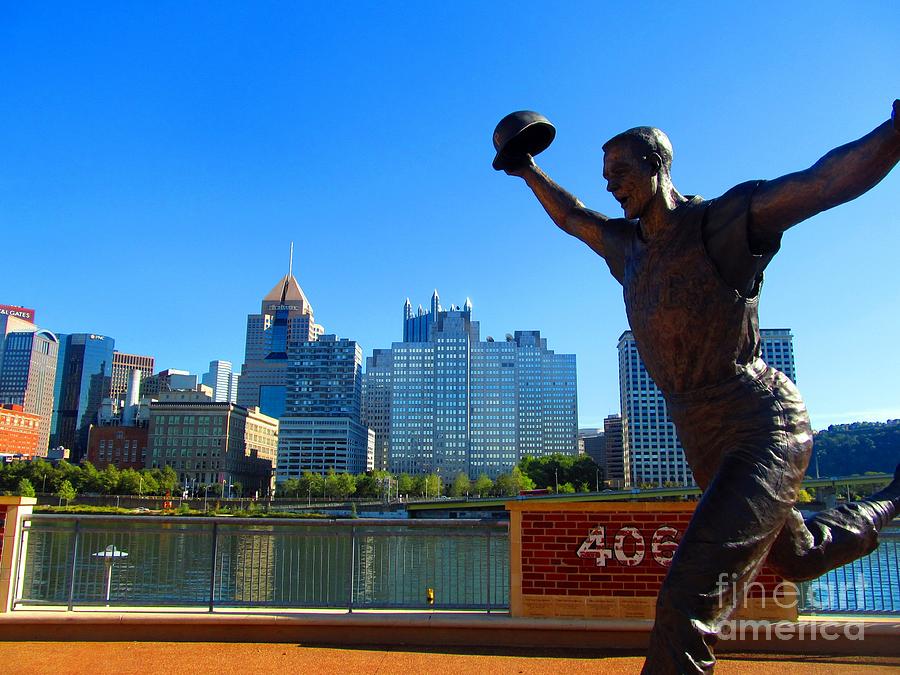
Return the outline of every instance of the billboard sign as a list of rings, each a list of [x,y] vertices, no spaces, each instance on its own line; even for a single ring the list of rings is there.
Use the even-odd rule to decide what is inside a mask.
[[[35,314],[35,310],[17,306],[0,305],[0,315],[6,315],[18,318],[34,323]]]

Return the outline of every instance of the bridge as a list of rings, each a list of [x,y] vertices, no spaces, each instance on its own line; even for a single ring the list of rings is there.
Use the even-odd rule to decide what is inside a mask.
[[[664,487],[647,489],[609,490],[598,492],[518,496],[512,497],[464,498],[442,498],[437,500],[410,502],[405,504],[406,508],[412,515],[418,512],[437,510],[486,510],[503,509],[509,500],[551,500],[555,502],[587,502],[608,501],[613,502],[658,499],[686,499],[699,497],[702,491],[696,487]],[[873,473],[868,475],[819,478],[807,478],[803,483],[803,488],[813,488],[817,490],[824,490],[830,497],[852,487],[872,486],[876,488],[883,486],[890,482],[894,476],[886,473]]]

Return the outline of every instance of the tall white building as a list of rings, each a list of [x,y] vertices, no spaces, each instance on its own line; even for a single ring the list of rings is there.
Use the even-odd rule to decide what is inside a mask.
[[[213,388],[214,402],[226,402],[235,403],[237,395],[235,381],[238,376],[232,372],[232,362],[223,360],[215,360],[210,362],[209,367],[209,371],[202,376],[202,384]]]
[[[472,321],[472,302],[444,310],[435,290],[429,312],[419,308],[415,316],[408,299],[404,307],[404,342],[393,343],[391,350],[377,350],[368,361],[364,387],[363,422],[376,432],[376,456],[386,456],[390,470],[415,474],[437,471],[447,484],[460,472],[474,478],[483,472],[492,477],[510,471],[523,455],[577,454],[577,405],[575,355],[554,354],[537,331],[519,331],[502,341],[480,340],[478,321]]]
[[[619,339],[618,348],[623,454],[630,466],[631,484],[638,487],[645,483],[660,487],[666,484],[693,485],[694,480],[661,392],[650,377],[639,355],[632,331],[625,331]],[[783,372],[796,384],[796,373],[792,341],[793,337],[789,329],[760,329],[762,357],[770,365]]]

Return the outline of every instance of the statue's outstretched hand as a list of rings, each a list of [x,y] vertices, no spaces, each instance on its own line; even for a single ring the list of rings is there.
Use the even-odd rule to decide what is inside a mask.
[[[528,172],[533,170],[536,166],[533,159],[532,155],[526,154],[521,157],[521,160],[509,166],[504,167],[504,170],[508,175],[522,177]]]
[[[900,132],[900,99],[896,99],[893,103],[892,118],[894,130]]]

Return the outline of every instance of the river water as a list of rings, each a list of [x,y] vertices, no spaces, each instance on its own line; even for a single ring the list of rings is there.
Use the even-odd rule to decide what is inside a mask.
[[[508,607],[509,544],[505,528],[467,524],[455,529],[439,525],[410,527],[399,523],[371,526],[362,521],[341,521],[337,524],[246,525],[238,521],[216,524],[215,549],[211,523],[164,523],[123,521],[87,522],[80,524],[74,578],[71,569],[75,545],[74,520],[33,520],[27,539],[27,559],[20,596],[26,604],[68,604],[70,592],[75,605],[106,604],[107,582],[110,605],[137,606],[208,606],[211,596],[215,605],[325,608],[374,607],[487,609]],[[428,588],[433,591],[434,603],[429,602]]]

